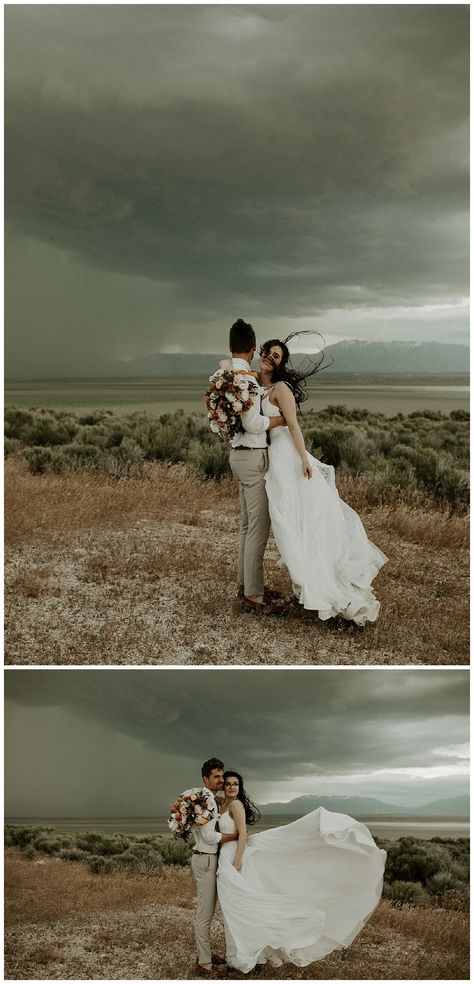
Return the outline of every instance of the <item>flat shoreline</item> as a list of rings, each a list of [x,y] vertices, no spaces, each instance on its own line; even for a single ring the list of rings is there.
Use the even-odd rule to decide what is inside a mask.
[[[203,396],[207,383],[207,377],[200,376],[178,377],[91,378],[6,381],[5,386],[5,402],[26,407],[38,405],[80,411],[102,408],[117,412],[170,413],[180,409],[195,413],[204,413]],[[423,375],[390,374],[384,375],[321,375],[308,383],[308,397],[303,407],[303,413],[309,410],[320,411],[330,404],[343,404],[350,408],[366,409],[391,415],[429,409],[448,413],[456,409],[469,410],[469,376],[465,374]]]
[[[468,818],[394,817],[378,815],[376,816],[357,816],[356,819],[367,826],[373,836],[392,841],[408,836],[423,840],[428,840],[434,837],[453,839],[469,838],[469,822]],[[154,818],[6,818],[4,824],[14,826],[52,826],[59,833],[69,833],[96,830],[106,833],[139,834],[150,834],[170,837],[166,817]],[[269,815],[252,828],[252,833],[288,824],[299,818],[295,815]]]

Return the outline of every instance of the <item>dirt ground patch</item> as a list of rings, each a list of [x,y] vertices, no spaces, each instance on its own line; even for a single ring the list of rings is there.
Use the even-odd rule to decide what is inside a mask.
[[[152,878],[127,874],[95,875],[81,865],[48,858],[41,863],[25,860],[17,849],[6,850],[6,880],[5,979],[135,979],[194,979],[194,881],[190,868],[171,868]],[[280,968],[262,968],[257,979],[323,980],[399,979],[468,979],[468,917],[465,913],[442,910],[404,907],[396,909],[383,899],[365,928],[346,951],[338,951],[304,969],[285,964]],[[213,951],[224,957],[225,949],[222,917],[218,909],[213,925]],[[234,974],[237,979],[252,979],[247,975]]]
[[[238,539],[238,499],[234,483],[202,481],[179,466],[154,465],[144,480],[112,481],[103,476],[82,474],[31,476],[19,462],[6,462],[6,557],[5,646],[7,664],[157,664],[352,665],[456,664],[468,662],[468,586],[467,519],[433,509],[413,508],[404,503],[370,507],[365,503],[361,484],[347,480],[341,484],[341,496],[360,511],[369,536],[391,559],[373,585],[382,607],[378,624],[361,629],[339,619],[324,623],[296,605],[284,618],[256,616],[241,612],[235,598],[235,567]],[[290,581],[271,537],[266,552],[267,586],[291,594]]]

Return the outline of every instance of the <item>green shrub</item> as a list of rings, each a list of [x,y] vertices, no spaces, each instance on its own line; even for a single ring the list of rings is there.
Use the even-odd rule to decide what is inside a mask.
[[[16,438],[4,437],[4,454],[5,458],[13,455],[19,451],[22,446],[22,442]]]
[[[118,870],[125,870],[136,871],[141,874],[149,875],[154,873],[162,868],[164,863],[161,853],[155,849],[143,846],[137,851],[135,848],[140,845],[132,845],[128,851],[113,858],[114,868]]]
[[[59,852],[59,856],[64,860],[72,862],[81,862],[85,860],[85,859],[90,860],[90,855],[86,852],[75,847],[69,849],[67,848],[62,848]]]
[[[34,841],[34,845],[37,851],[49,854],[54,855],[59,852],[59,846],[57,841],[55,837],[39,837]]]
[[[420,901],[424,894],[422,886],[419,882],[403,881],[394,881],[390,886],[389,896],[394,903],[400,905],[413,905]]]
[[[24,428],[22,434],[23,441],[27,444],[45,447],[66,444],[74,437],[78,430],[77,425],[69,421],[56,420],[49,416],[34,419],[31,424]]]
[[[18,826],[8,825],[5,827],[4,838],[5,846],[15,846],[24,847],[29,844],[34,842],[36,838],[45,836],[54,832],[54,827],[34,826]]]
[[[184,841],[166,840],[160,846],[160,853],[165,865],[189,865],[192,854],[192,849],[190,845]]]
[[[105,467],[108,473],[115,479],[135,477],[141,477],[143,474],[144,451],[130,438],[123,438],[122,443],[107,454],[104,458]]]
[[[206,478],[220,478],[230,474],[229,459],[229,446],[221,440],[210,443],[202,444],[195,439],[190,445],[187,457],[189,464],[201,475]]]
[[[330,406],[318,413],[312,411],[302,414],[301,423],[307,446],[318,458],[350,474],[363,477],[369,503],[391,503],[401,490],[410,496],[428,496],[439,505],[449,504],[452,510],[464,511],[468,504],[469,434],[466,411],[454,411],[448,416],[436,411],[418,411],[407,416],[400,413],[391,418],[363,409],[352,410],[344,406]],[[6,454],[23,450],[30,472],[38,475],[72,469],[102,469],[114,478],[140,478],[144,476],[144,461],[158,461],[189,464],[202,477],[217,479],[229,474],[227,445],[211,433],[204,415],[189,414],[179,411],[154,418],[140,412],[118,417],[109,411],[80,414],[36,408],[27,409],[7,407],[5,412]]]
[[[389,882],[401,881],[418,882],[425,886],[439,868],[439,862],[434,858],[430,856],[429,845],[410,837],[398,839],[390,848],[389,847],[385,872],[386,878]]]
[[[88,858],[88,865],[91,871],[96,874],[103,873],[109,873],[114,870],[114,862],[109,858],[94,855]]]
[[[117,834],[110,835],[95,831],[88,831],[76,835],[76,844],[78,848],[86,852],[96,855],[103,855],[107,856],[120,854],[126,850],[129,846],[129,839],[125,835]]]
[[[31,474],[37,475],[44,474],[52,462],[52,454],[49,449],[40,447],[35,447],[30,450],[25,451],[25,457],[28,464],[28,468]]]
[[[32,425],[33,421],[33,414],[29,411],[14,407],[6,407],[5,412],[5,437],[17,439],[23,443],[23,435],[26,429]]]
[[[63,465],[67,466],[74,470],[79,470],[83,468],[98,468],[102,462],[102,450],[95,445],[86,443],[80,444],[75,443],[65,446],[60,453]]]
[[[449,891],[462,891],[466,883],[461,878],[457,877],[454,872],[448,870],[444,871],[442,870],[435,873],[426,886],[428,893],[433,896],[442,895]]]

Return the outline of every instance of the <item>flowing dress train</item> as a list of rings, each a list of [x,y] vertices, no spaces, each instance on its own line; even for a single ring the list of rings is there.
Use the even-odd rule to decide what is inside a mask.
[[[236,842],[225,842],[220,851],[217,876],[218,895],[223,915],[226,939],[226,957],[228,964],[246,974],[258,963],[269,963],[275,967],[287,961],[298,966],[305,966],[324,957],[333,950],[347,947],[363,927],[380,899],[386,854],[377,847],[368,829],[362,824],[348,816],[320,808],[290,824],[250,835],[244,852],[241,871],[237,871],[232,864],[236,849]],[[227,812],[220,816],[219,824],[221,832],[234,832],[235,824]]]
[[[304,478],[301,462],[287,426],[272,429],[269,450],[269,465],[265,480],[273,533],[278,549],[291,577],[294,594],[303,608],[316,611],[323,621],[338,614],[360,625],[377,620],[380,605],[371,588],[371,583],[380,569],[388,560],[384,553],[369,540],[358,514],[339,497],[335,482],[334,469],[308,454],[313,473],[312,479]],[[280,410],[271,403],[267,395],[262,402],[262,412],[268,416],[277,416]]]

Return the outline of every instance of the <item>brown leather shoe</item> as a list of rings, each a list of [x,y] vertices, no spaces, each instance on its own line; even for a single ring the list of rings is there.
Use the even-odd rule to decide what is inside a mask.
[[[285,596],[280,592],[272,589],[266,588],[264,592],[264,602],[278,602],[283,603],[287,600]]]
[[[242,601],[242,610],[254,613],[260,615],[282,615],[286,614],[286,608],[284,603],[279,603],[275,601],[271,601],[260,603],[255,602],[248,598],[244,597]]]
[[[216,954],[212,954],[212,964],[217,966],[226,965],[226,959]]]
[[[208,969],[204,967],[197,962],[196,963],[195,972],[197,976],[205,978],[214,979],[218,977],[218,972],[212,968]]]

